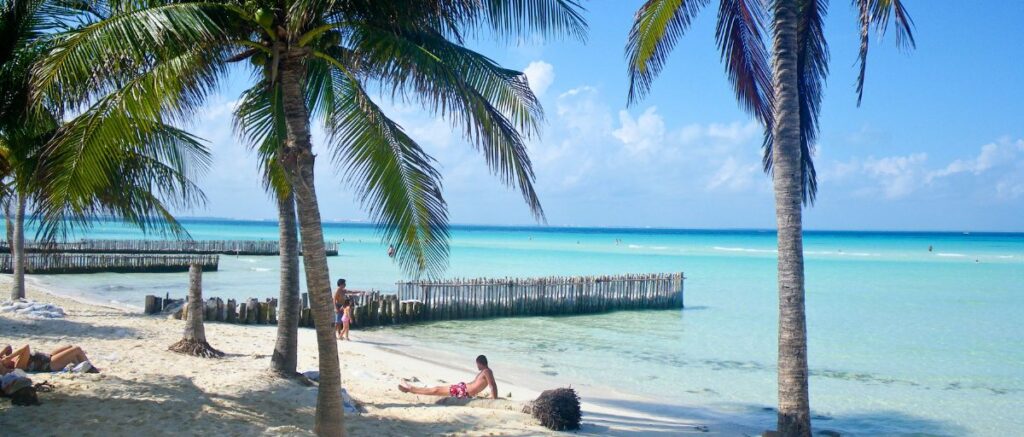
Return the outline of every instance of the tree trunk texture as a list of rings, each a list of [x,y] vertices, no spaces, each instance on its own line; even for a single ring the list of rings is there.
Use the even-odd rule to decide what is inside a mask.
[[[169,347],[170,351],[207,358],[223,357],[223,353],[209,345],[206,338],[203,321],[205,305],[202,296],[202,266],[198,264],[191,264],[189,270],[189,287],[188,304],[186,308],[187,313],[187,319],[182,339]]]
[[[294,376],[297,372],[297,356],[298,326],[300,310],[299,269],[297,225],[294,196],[290,189],[286,196],[277,195],[279,218],[280,283],[279,310],[276,342],[271,361],[273,370],[285,376]]]
[[[310,137],[309,116],[303,91],[305,68],[303,60],[307,53],[303,48],[289,48],[284,52],[279,72],[281,83],[287,133],[286,147],[281,159],[296,199],[306,279],[317,336],[320,378],[314,431],[320,436],[345,436],[338,350],[332,327],[332,317],[334,313],[322,227],[314,183],[314,156]]]
[[[13,220],[12,220],[14,213],[11,208],[12,208],[11,202],[7,201],[8,202],[4,202],[5,224],[7,246],[9,249],[13,248],[13,237],[14,233],[13,224]]]
[[[11,295],[12,300],[25,298],[25,263],[26,259],[25,255],[24,226],[27,201],[26,196],[22,194],[17,194],[16,207],[11,249],[12,255],[12,275],[13,281]]]
[[[802,210],[801,197],[802,183],[800,131],[800,98],[798,84],[798,43],[797,22],[798,2],[794,0],[778,0],[774,2],[773,21],[773,56],[775,111],[774,117],[773,178],[776,207],[778,250],[779,327],[778,362],[778,431],[783,436],[811,436],[808,385],[807,342],[805,310],[804,270],[802,244]]]

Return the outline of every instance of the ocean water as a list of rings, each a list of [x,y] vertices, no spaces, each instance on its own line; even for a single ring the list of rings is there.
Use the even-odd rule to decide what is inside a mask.
[[[594,389],[589,401],[643,409],[667,416],[698,413],[767,429],[774,426],[777,303],[775,283],[775,235],[768,231],[693,231],[642,229],[453,227],[448,277],[686,272],[684,311],[621,312],[603,315],[440,322],[388,330],[425,349],[443,349],[446,353],[471,357],[485,352],[498,370],[503,364],[565,384]],[[1024,245],[1024,234],[831,232],[807,232],[805,242],[812,412],[815,428],[857,435],[1021,435],[1024,431]],[[326,239],[342,241],[341,256],[329,258],[332,280],[345,276],[351,288],[389,290],[404,275],[391,261],[372,228],[363,225],[329,224],[325,229]],[[140,308],[145,294],[184,296],[188,275],[180,274],[108,274],[40,276],[33,278],[58,291],[100,301]],[[204,275],[204,295],[228,298],[269,297],[277,294],[277,257],[221,256],[220,271]],[[185,223],[195,239],[276,239],[276,223],[194,220]],[[137,238],[140,234],[117,223],[102,223],[87,233],[93,238]]]

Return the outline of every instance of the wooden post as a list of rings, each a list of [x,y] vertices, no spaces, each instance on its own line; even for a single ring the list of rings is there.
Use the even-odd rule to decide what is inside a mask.
[[[247,324],[256,324],[259,316],[259,309],[260,311],[258,300],[253,298],[247,300],[248,313],[247,320]]]
[[[145,298],[144,310],[144,314],[155,314],[159,312],[158,305],[158,298],[153,295],[146,295]]]
[[[277,313],[278,299],[269,299],[269,304],[268,323],[276,325],[277,323]]]
[[[236,301],[233,299],[228,299],[226,306],[226,321],[229,323],[236,323],[238,319],[236,312]]]

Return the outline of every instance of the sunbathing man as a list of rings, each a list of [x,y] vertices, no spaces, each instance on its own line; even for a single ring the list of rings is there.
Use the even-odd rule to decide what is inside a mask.
[[[496,400],[498,391],[493,373],[489,367],[487,359],[483,354],[476,358],[477,369],[480,371],[472,382],[468,384],[462,382],[448,386],[424,387],[414,387],[404,382],[399,385],[399,391],[406,393],[410,393],[423,395],[442,396],[449,396],[459,398],[463,398],[474,397],[488,387],[490,388],[492,398]]]
[[[76,365],[89,361],[83,350],[77,346],[65,345],[56,349],[49,354],[36,352],[31,352],[29,345],[25,345],[14,351],[9,345],[0,350],[0,361],[6,367],[12,369],[21,369],[27,372],[53,372],[60,371],[69,365]]]

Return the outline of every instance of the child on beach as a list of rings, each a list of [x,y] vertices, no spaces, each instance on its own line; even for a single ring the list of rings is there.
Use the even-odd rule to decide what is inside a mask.
[[[342,335],[343,325],[342,321],[343,315],[343,302],[347,300],[346,295],[346,279],[339,279],[337,282],[337,288],[334,293],[333,298],[336,313],[334,320],[336,335],[339,340],[343,339]]]
[[[343,339],[350,342],[349,334],[350,326],[352,319],[352,303],[350,299],[345,299],[343,303],[341,322],[342,328],[339,335],[339,339]]]

